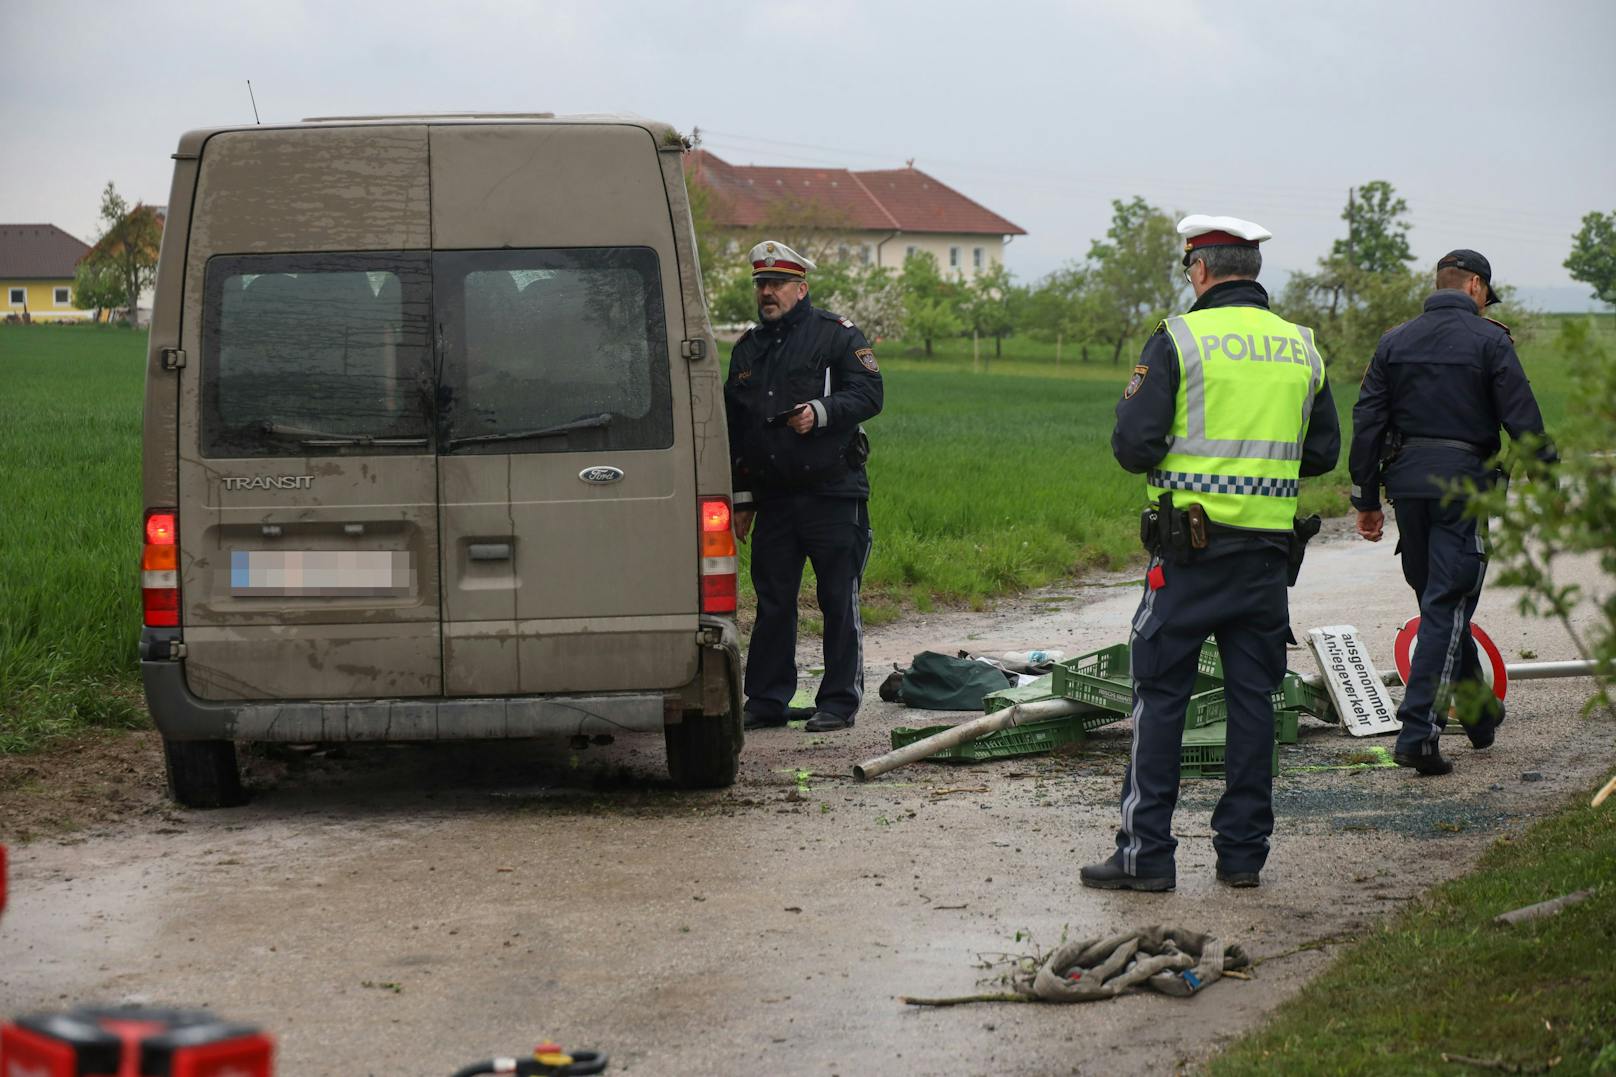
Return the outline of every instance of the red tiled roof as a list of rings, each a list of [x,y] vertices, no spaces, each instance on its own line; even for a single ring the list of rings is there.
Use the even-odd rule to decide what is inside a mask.
[[[70,279],[74,277],[76,263],[92,249],[86,244],[52,224],[0,224],[0,279],[16,280],[29,279]]]
[[[686,179],[704,186],[715,194],[713,212],[718,223],[733,227],[755,227],[767,221],[771,209],[782,202],[816,203],[854,230],[1025,235],[1026,231],[922,171],[912,168],[855,172],[847,169],[734,166],[701,149],[685,156]]]

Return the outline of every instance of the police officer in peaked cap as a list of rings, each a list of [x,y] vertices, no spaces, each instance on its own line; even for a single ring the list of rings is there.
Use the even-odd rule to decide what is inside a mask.
[[[1366,372],[1353,414],[1354,428],[1349,460],[1358,534],[1371,542],[1383,538],[1382,486],[1394,505],[1403,573],[1419,602],[1420,620],[1409,680],[1398,712],[1402,725],[1393,758],[1423,775],[1449,774],[1453,766],[1438,749],[1455,684],[1467,681],[1479,686],[1475,696],[1484,702],[1464,729],[1473,748],[1490,748],[1504,713],[1503,703],[1484,690],[1480,659],[1469,627],[1485,575],[1485,540],[1476,520],[1468,515],[1464,498],[1448,496],[1465,479],[1485,490],[1501,477],[1489,461],[1500,450],[1500,426],[1514,438],[1544,435],[1544,422],[1506,326],[1482,315],[1497,300],[1489,261],[1475,250],[1459,249],[1438,260],[1435,286],[1419,316],[1387,332],[1380,340]],[[1546,437],[1538,452],[1545,461],[1558,459]]]
[[[864,466],[870,446],[860,424],[880,413],[883,401],[882,378],[870,343],[850,320],[811,306],[808,279],[815,263],[783,243],[766,239],[749,252],[760,320],[735,343],[724,392],[731,448],[736,534],[742,541],[752,532],[751,576],[757,599],[756,619],[748,646],[745,674],[745,727],[751,729],[779,726],[794,718],[807,718],[806,730],[818,732],[851,728],[862,700],[864,681],[860,586],[872,539],[867,503],[871,491]],[[813,710],[790,707],[797,689],[796,650],[799,590],[805,561],[813,565],[823,623],[824,673]]]
[[[1130,633],[1133,739],[1121,796],[1121,822],[1110,858],[1080,869],[1083,886],[1160,892],[1176,886],[1175,843],[1170,827],[1178,795],[1183,731],[1203,643],[1214,638],[1221,658],[1227,707],[1224,791],[1212,816],[1217,880],[1235,887],[1258,886],[1273,827],[1271,764],[1276,740],[1271,695],[1281,684],[1289,635],[1288,590],[1306,533],[1295,521],[1299,479],[1330,471],[1340,452],[1339,422],[1313,333],[1270,312],[1267,292],[1257,281],[1266,229],[1239,218],[1193,215],[1181,221],[1184,273],[1197,298],[1188,313],[1168,318],[1148,341],[1116,408],[1112,452],[1126,471],[1144,473],[1152,503],[1141,519],[1141,538],[1149,552],[1143,594]]]

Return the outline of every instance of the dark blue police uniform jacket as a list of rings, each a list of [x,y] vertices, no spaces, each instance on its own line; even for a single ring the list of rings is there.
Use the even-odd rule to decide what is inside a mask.
[[[1353,414],[1354,429],[1349,456],[1353,506],[1362,511],[1379,511],[1382,486],[1390,498],[1440,499],[1452,481],[1467,478],[1488,486],[1492,473],[1485,461],[1500,450],[1500,426],[1515,438],[1527,433],[1543,435],[1544,423],[1506,326],[1478,315],[1474,301],[1463,291],[1443,289],[1428,297],[1422,314],[1384,334],[1367,369]],[[1392,428],[1405,437],[1462,442],[1475,448],[1417,442],[1404,448],[1385,472],[1380,461],[1385,440]],[[1544,445],[1544,459],[1554,458],[1553,447]]]

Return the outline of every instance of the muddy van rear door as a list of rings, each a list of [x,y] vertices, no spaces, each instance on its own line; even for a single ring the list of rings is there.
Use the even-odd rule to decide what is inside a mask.
[[[191,221],[181,334],[188,358],[178,374],[180,584],[189,689],[208,700],[436,697],[442,690],[438,572],[437,468],[432,424],[433,332],[426,126],[400,126],[219,132],[203,146]]]
[[[434,125],[430,130],[434,289],[439,311],[441,381],[439,422],[445,693],[452,696],[675,688],[696,676],[699,593],[695,469],[688,377],[679,350],[685,331],[669,204],[652,134],[630,124]]]

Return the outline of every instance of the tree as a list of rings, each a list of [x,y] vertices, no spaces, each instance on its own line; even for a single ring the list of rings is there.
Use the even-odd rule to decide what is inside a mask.
[[[1341,259],[1349,266],[1370,273],[1384,273],[1403,268],[1414,259],[1407,238],[1411,225],[1402,219],[1408,208],[1406,201],[1397,195],[1389,182],[1376,179],[1349,192],[1348,203],[1340,216],[1348,225],[1348,236],[1333,243],[1331,259]]]
[[[840,282],[828,287],[816,280],[813,285],[813,299],[816,304],[826,306],[854,322],[870,342],[900,338],[905,330],[906,305],[900,277],[889,268],[872,266],[852,266],[841,276]]]
[[[1002,355],[1002,338],[1015,331],[1025,304],[1026,290],[1016,285],[1001,261],[980,273],[965,287],[961,313],[967,328],[981,336],[991,336],[995,342],[995,357]]]
[[[1080,264],[1070,263],[1048,275],[1027,292],[1022,323],[1033,337],[1056,343],[1056,358],[1058,363],[1064,341],[1079,339],[1086,332],[1091,319],[1085,304],[1091,295],[1088,283],[1088,270]]]
[[[76,265],[73,292],[74,306],[79,309],[95,311],[94,320],[100,323],[103,312],[121,306],[126,300],[124,286],[114,267],[104,264],[95,264],[87,256]]]
[[[100,214],[104,226],[96,244],[81,261],[81,265],[88,263],[88,271],[98,279],[105,275],[115,279],[128,324],[134,325],[140,293],[154,282],[164,220],[154,208],[138,203],[131,209],[110,180],[103,192]]]
[[[1092,298],[1093,328],[1098,337],[1113,343],[1113,365],[1119,361],[1125,343],[1178,306],[1184,289],[1179,262],[1183,248],[1172,217],[1136,196],[1129,203],[1113,200],[1113,218],[1107,233],[1108,241],[1094,240],[1088,253],[1092,266],[1088,278]]]
[[[1319,260],[1316,272],[1292,274],[1278,304],[1286,318],[1313,328],[1322,354],[1335,374],[1354,379],[1366,366],[1382,333],[1418,314],[1432,281],[1404,264],[1413,257],[1407,253],[1407,224],[1399,219],[1407,210],[1406,202],[1385,181],[1374,181],[1354,190],[1341,217],[1348,223],[1348,237],[1335,241],[1330,255]]]
[[[900,281],[904,297],[905,319],[909,333],[923,340],[925,356],[932,356],[934,339],[957,335],[964,327],[958,311],[958,285],[943,278],[935,256],[925,251],[918,251],[905,259]]]
[[[1572,278],[1589,285],[1597,299],[1609,305],[1616,305],[1616,211],[1606,214],[1595,211],[1587,214],[1582,218],[1582,227],[1573,237],[1573,248],[1564,263]]]

